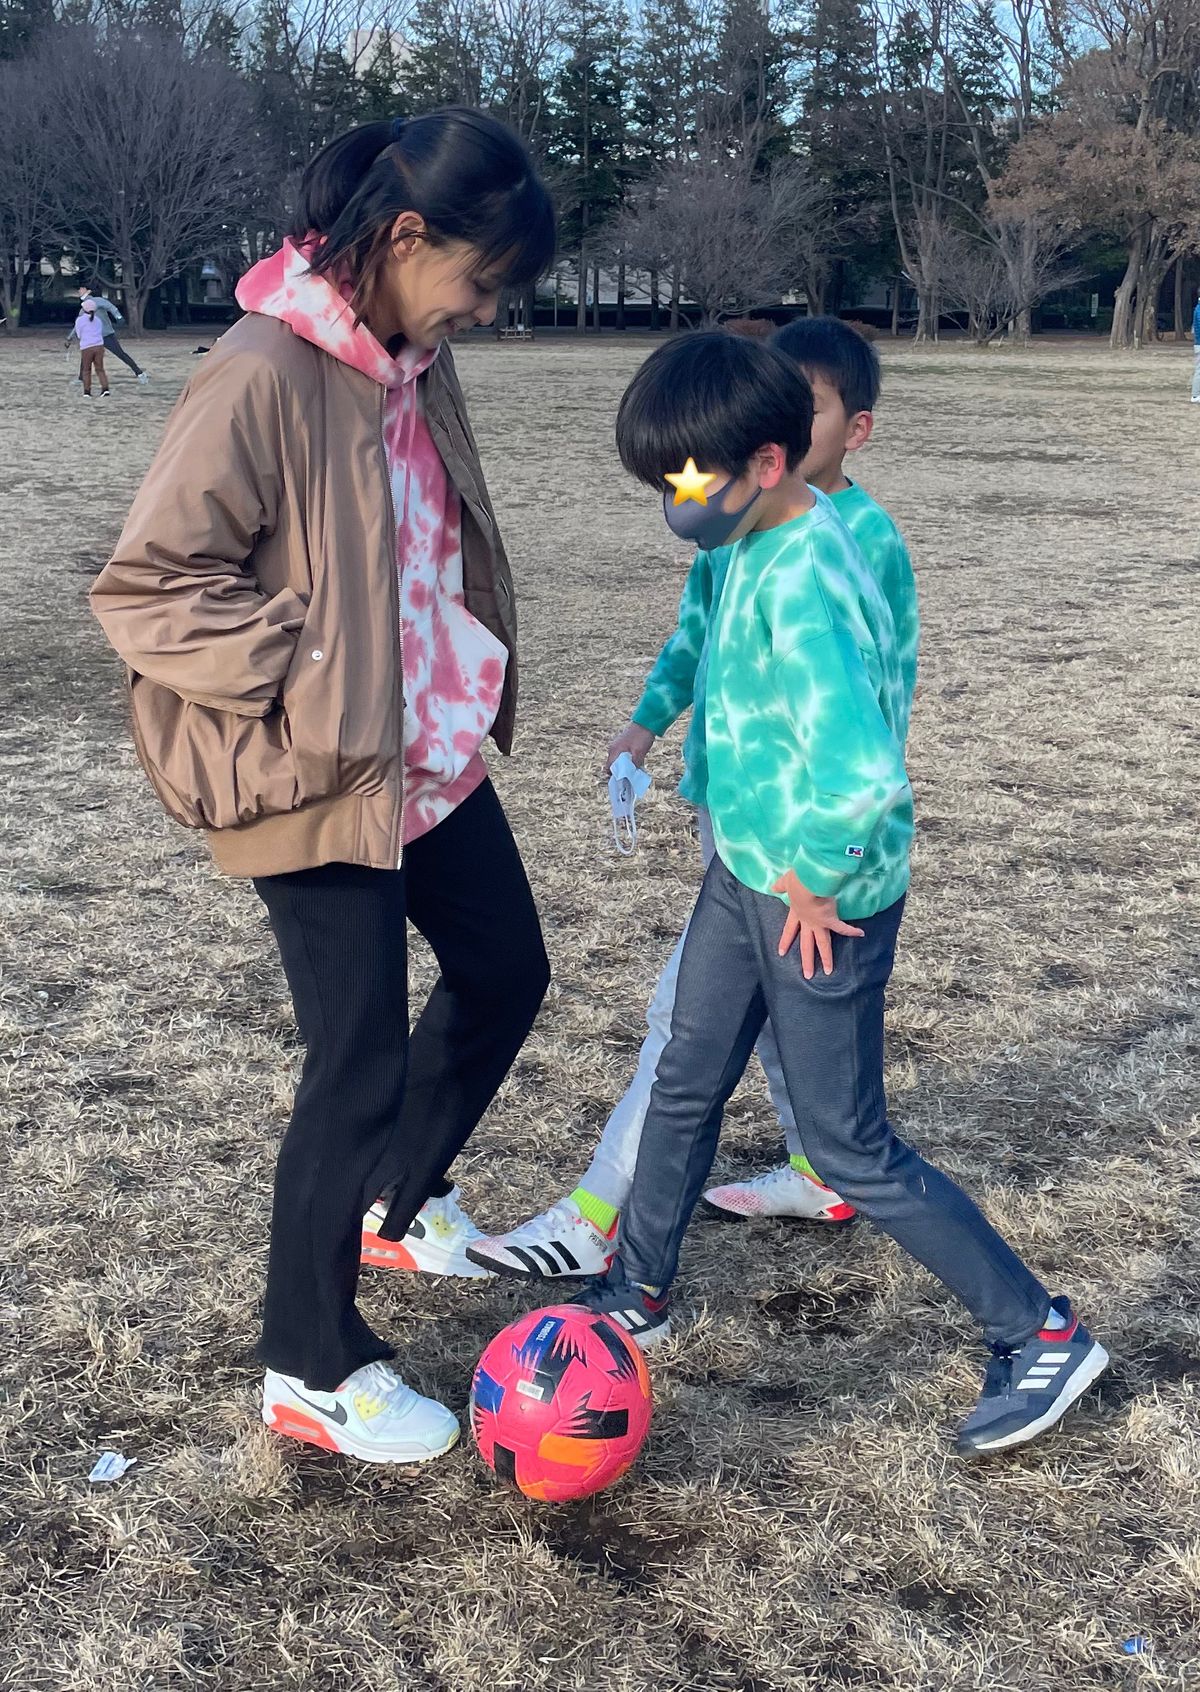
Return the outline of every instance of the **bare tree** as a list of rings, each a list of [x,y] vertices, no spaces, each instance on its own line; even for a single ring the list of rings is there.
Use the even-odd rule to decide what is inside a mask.
[[[885,160],[889,202],[903,270],[917,293],[918,315],[914,339],[937,341],[943,278],[941,268],[947,245],[957,114],[953,94],[941,70],[947,56],[950,15],[948,0],[922,0],[922,5],[900,8],[898,0],[876,0],[876,120]]]
[[[940,260],[941,284],[947,299],[966,313],[968,333],[979,344],[990,342],[1028,318],[1033,308],[1050,294],[1079,280],[1081,271],[1061,260],[1065,244],[1060,222],[1018,212],[1011,214],[992,208],[974,232],[947,228]]]
[[[212,245],[225,245],[227,226],[239,217],[255,138],[246,84],[223,66],[190,59],[178,42],[145,34],[111,36],[100,44],[86,32],[70,31],[53,36],[38,56],[55,108],[51,127],[58,163],[54,182],[55,222],[65,243],[92,266],[116,261],[132,331],[140,334],[150,292],[203,257]]]
[[[565,14],[564,0],[494,0],[489,48],[484,63],[487,104],[502,114],[537,153],[544,138],[548,90],[560,53]]]
[[[26,281],[37,239],[45,233],[49,219],[52,183],[57,162],[47,126],[50,115],[45,78],[40,69],[25,62],[0,63],[0,301],[8,333],[15,333],[19,325]]]
[[[1196,135],[1197,91],[1200,86],[1200,0],[1072,0],[1072,13],[1088,49],[1072,63],[1063,78],[1059,111],[1030,131],[1015,150],[1005,174],[1004,191],[1016,201],[1069,216],[1081,228],[1121,234],[1126,243],[1126,268],[1115,294],[1111,344],[1118,348],[1157,336],[1157,300],[1166,274],[1180,254],[1193,248],[1200,215],[1200,140]]]
[[[1195,250],[1200,232],[1200,137],[1171,130],[1160,122],[1143,121],[1140,125],[1089,120],[1069,107],[1027,136],[1011,157],[1000,191],[1016,206],[1048,212],[1080,231],[1111,231],[1126,241],[1126,267],[1115,296],[1111,343],[1115,349],[1155,338],[1159,292],[1169,269],[1181,254]]]
[[[630,263],[668,278],[680,297],[696,301],[704,326],[714,324],[722,315],[772,300],[794,279],[803,230],[824,205],[825,193],[797,161],[784,160],[756,179],[749,158],[733,158],[710,139],[698,158],[673,161],[662,168],[630,209],[616,220],[617,237]]]

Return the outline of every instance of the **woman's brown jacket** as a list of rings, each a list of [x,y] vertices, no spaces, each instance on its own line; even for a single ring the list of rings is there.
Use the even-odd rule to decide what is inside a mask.
[[[109,640],[128,665],[134,737],[142,764],[171,817],[206,831],[218,866],[234,876],[279,873],[336,861],[393,869],[400,860],[403,798],[403,705],[394,516],[383,438],[384,387],[306,342],[275,319],[251,313],[220,338],[182,394],[114,552],[91,592],[92,606]],[[420,379],[429,429],[460,497],[466,608],[509,649],[506,685],[491,735],[504,753],[511,747],[517,688],[516,621],[512,582],[449,348],[446,344]]]

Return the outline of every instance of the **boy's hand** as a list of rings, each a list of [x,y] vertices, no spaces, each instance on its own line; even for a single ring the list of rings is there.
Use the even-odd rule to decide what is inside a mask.
[[[637,724],[632,722],[610,742],[606,756],[606,775],[618,757],[623,753],[629,753],[635,765],[639,768],[644,767],[645,760],[657,737],[653,733]]]
[[[776,881],[771,891],[787,895],[789,911],[778,947],[778,956],[786,956],[799,933],[802,970],[806,980],[812,979],[818,954],[826,976],[833,974],[831,934],[835,932],[848,937],[863,937],[863,929],[843,922],[838,916],[836,898],[817,896],[804,886],[790,869]]]

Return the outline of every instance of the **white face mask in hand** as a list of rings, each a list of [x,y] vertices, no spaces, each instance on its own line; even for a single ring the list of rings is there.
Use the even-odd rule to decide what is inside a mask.
[[[635,815],[636,802],[647,792],[653,782],[651,776],[634,763],[629,753],[623,752],[611,766],[608,787],[613,820],[614,837],[617,849],[622,855],[631,855],[636,848],[637,830]]]

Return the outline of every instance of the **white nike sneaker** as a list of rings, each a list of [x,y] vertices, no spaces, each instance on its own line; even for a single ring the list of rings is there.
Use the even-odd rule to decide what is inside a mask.
[[[139,384],[144,386],[149,384],[150,377],[147,371],[143,370],[138,373],[136,380]]]
[[[548,1280],[586,1278],[605,1274],[615,1253],[619,1218],[607,1235],[582,1213],[577,1202],[568,1195],[545,1212],[505,1234],[478,1240],[467,1248],[468,1259],[494,1273],[525,1278]]]
[[[838,1194],[812,1177],[793,1168],[790,1163],[772,1169],[748,1181],[715,1187],[703,1193],[703,1201],[710,1209],[727,1218],[779,1217],[836,1223],[849,1222],[856,1214],[855,1208],[841,1200]]]
[[[381,1463],[407,1464],[425,1462],[448,1451],[460,1438],[459,1424],[449,1409],[409,1388],[386,1362],[375,1362],[358,1369],[334,1392],[312,1391],[300,1380],[269,1369],[264,1379],[262,1421],[276,1433],[326,1449]]]
[[[378,1236],[389,1207],[387,1200],[377,1200],[363,1219],[361,1260],[364,1265],[468,1278],[490,1278],[489,1270],[468,1259],[467,1247],[483,1238],[482,1233],[459,1206],[460,1190],[456,1185],[449,1194],[427,1200],[401,1240],[393,1242]]]

